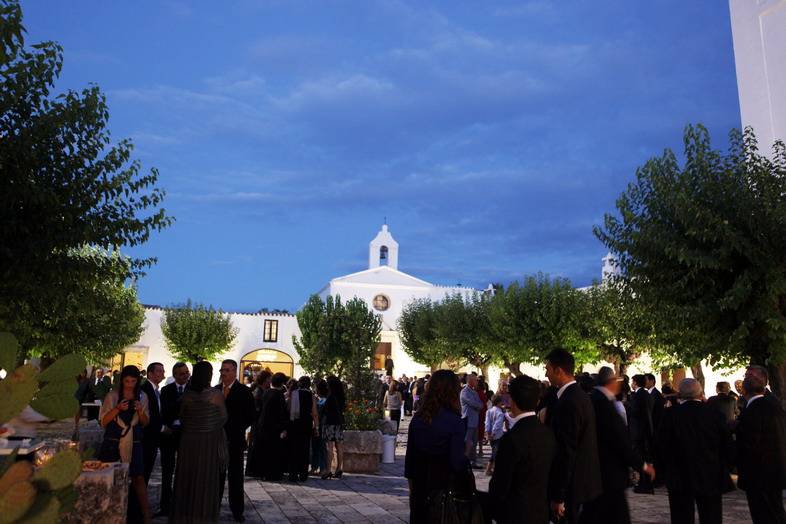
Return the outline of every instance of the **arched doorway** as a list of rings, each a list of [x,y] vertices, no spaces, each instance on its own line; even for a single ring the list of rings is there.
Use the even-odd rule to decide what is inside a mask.
[[[291,356],[279,350],[262,348],[257,350],[252,351],[243,356],[240,363],[240,367],[244,379],[247,377],[252,377],[263,370],[267,370],[273,373],[281,372],[292,378],[294,372],[294,362]]]

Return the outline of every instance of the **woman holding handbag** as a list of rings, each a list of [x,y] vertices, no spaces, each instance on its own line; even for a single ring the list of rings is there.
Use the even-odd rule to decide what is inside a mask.
[[[136,366],[130,365],[123,368],[116,388],[109,392],[103,400],[99,415],[100,423],[105,429],[104,437],[98,457],[102,462],[121,462],[129,464],[129,474],[138,505],[145,523],[151,522],[151,518],[144,476],[142,440],[142,428],[149,423],[148,399],[141,389],[141,374]],[[129,509],[135,507],[129,504]]]
[[[409,427],[407,451],[405,461],[405,476],[408,480],[410,492],[410,524],[418,524],[438,521],[463,522],[477,522],[477,508],[474,502],[474,479],[464,452],[464,441],[466,430],[460,416],[460,383],[456,374],[449,370],[440,370],[434,373],[421,400],[420,408],[413,417]]]

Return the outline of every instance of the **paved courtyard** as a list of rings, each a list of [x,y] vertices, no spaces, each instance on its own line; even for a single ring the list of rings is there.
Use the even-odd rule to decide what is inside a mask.
[[[288,523],[348,523],[355,524],[375,522],[408,522],[408,500],[407,483],[403,476],[404,455],[406,450],[406,429],[409,423],[407,418],[402,424],[394,464],[383,464],[377,475],[345,474],[341,480],[312,478],[303,483],[277,482],[266,482],[248,478],[245,483],[246,505],[246,522],[283,524]],[[658,489],[655,495],[640,495],[628,492],[633,524],[661,524],[669,522],[668,503],[665,489]],[[744,494],[738,490],[724,497],[724,524],[740,524],[749,523],[750,519]],[[157,466],[150,484],[150,496],[155,510],[160,486],[160,470]],[[479,490],[487,490],[489,478],[483,471],[476,471],[476,482]],[[222,509],[221,522],[234,522],[225,499]],[[155,522],[165,522],[164,518]]]

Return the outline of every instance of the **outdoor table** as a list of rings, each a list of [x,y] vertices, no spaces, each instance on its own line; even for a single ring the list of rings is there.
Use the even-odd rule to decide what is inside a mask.
[[[17,460],[24,460],[33,461],[35,457],[35,453],[44,447],[44,442],[39,439],[33,439],[27,438],[19,439],[12,438],[8,439],[0,439],[0,457],[10,456],[17,448]]]
[[[74,483],[77,496],[74,508],[67,514],[63,516],[61,522],[76,523],[93,523],[98,522],[109,524],[124,524],[126,521],[129,490],[129,465],[121,463],[111,463],[110,467],[103,469],[91,471],[83,471]]]

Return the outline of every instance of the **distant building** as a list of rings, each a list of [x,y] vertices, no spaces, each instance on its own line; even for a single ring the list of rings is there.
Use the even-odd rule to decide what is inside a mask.
[[[399,245],[389,232],[387,225],[383,225],[379,232],[369,245],[368,269],[333,279],[317,293],[323,300],[328,296],[339,296],[345,301],[357,297],[363,299],[372,311],[379,315],[382,321],[381,341],[377,348],[373,365],[375,369],[383,370],[387,356],[393,360],[396,374],[422,374],[428,371],[425,367],[412,361],[402,348],[397,329],[397,322],[404,306],[413,299],[427,298],[437,301],[456,293],[468,296],[481,291],[459,286],[450,287],[438,286],[398,270]],[[224,358],[238,361],[242,374],[251,375],[263,369],[283,372],[290,376],[299,376],[304,372],[299,366],[299,358],[292,339],[301,335],[296,316],[288,313],[263,309],[260,313],[228,313],[238,334],[232,349],[216,358],[214,365],[214,379],[218,381],[217,366]],[[168,351],[161,329],[161,321],[165,310],[157,306],[145,306],[144,332],[140,339],[113,358],[110,365],[113,370],[132,363],[142,369],[152,362],[163,362],[168,377],[176,360]]]
[[[228,313],[238,333],[232,349],[214,360],[214,381],[218,382],[218,364],[225,359],[233,359],[239,363],[241,373],[248,375],[267,368],[273,372],[281,371],[290,376],[302,374],[302,370],[297,365],[299,360],[292,341],[293,336],[300,336],[297,319],[294,315],[277,313]],[[164,312],[162,308],[155,306],[146,306],[142,337],[136,343],[126,348],[111,361],[111,369],[119,369],[124,365],[135,365],[143,370],[150,362],[160,362],[164,364],[167,377],[171,376],[172,368],[176,360],[167,349],[161,328],[161,322]]]
[[[375,313],[381,316],[382,324],[381,341],[376,352],[374,365],[375,369],[382,370],[387,356],[394,360],[396,376],[404,373],[408,375],[416,374],[421,375],[429,370],[424,366],[413,362],[402,348],[397,328],[397,322],[405,305],[416,299],[429,299],[433,301],[440,301],[448,295],[460,294],[466,297],[482,292],[472,288],[456,286],[451,287],[436,285],[398,270],[399,254],[399,245],[391,234],[387,225],[383,225],[376,236],[369,244],[368,269],[333,279],[317,293],[323,300],[328,296],[340,296],[343,302],[356,297],[363,299]]]
[[[769,155],[776,139],[786,140],[786,0],[730,0],[731,21],[742,125],[753,127],[759,141],[760,150]]]

